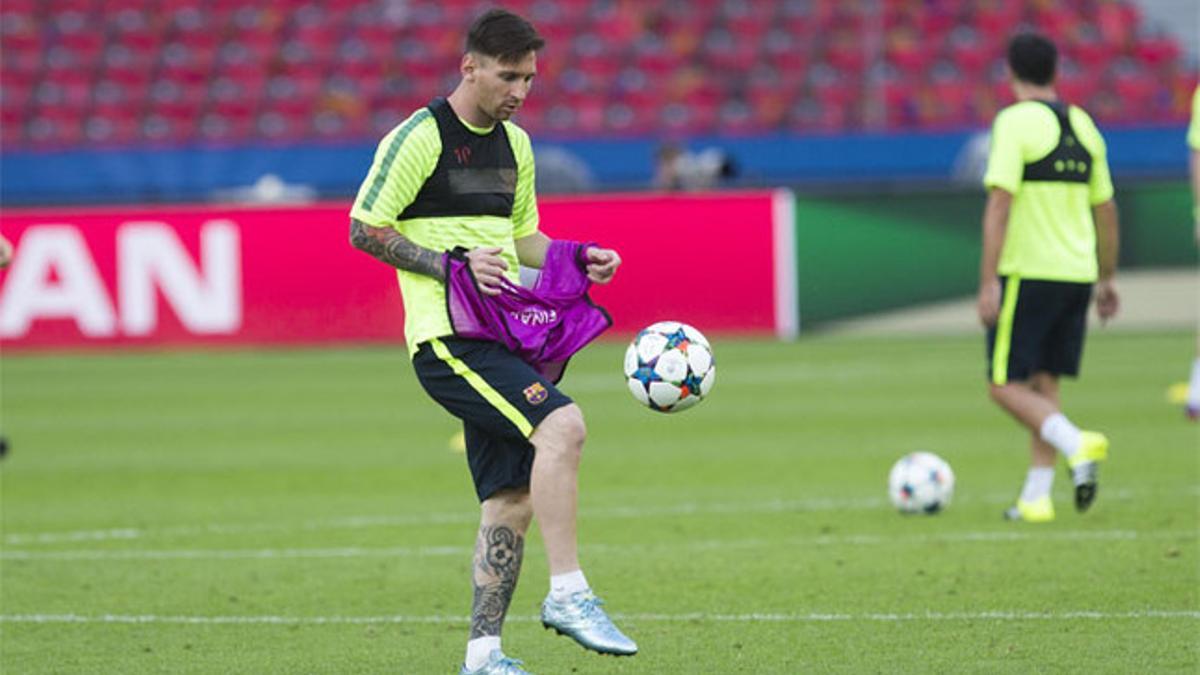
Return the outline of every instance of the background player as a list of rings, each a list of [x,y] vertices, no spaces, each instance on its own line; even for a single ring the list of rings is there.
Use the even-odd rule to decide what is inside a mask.
[[[1200,86],[1196,87],[1193,95],[1191,120],[1187,137],[1188,145],[1190,149],[1189,158],[1190,177],[1193,197],[1193,214],[1195,242],[1200,247]],[[1193,362],[1185,407],[1185,415],[1193,421],[1200,420],[1200,331],[1197,335],[1197,355]]]
[[[1077,510],[1087,510],[1096,495],[1098,466],[1107,456],[1108,440],[1102,433],[1079,430],[1060,410],[1058,378],[1078,374],[1086,328],[1086,315],[1094,284],[1097,310],[1102,321],[1113,317],[1119,306],[1115,282],[1118,224],[1104,141],[1089,116],[1082,109],[1059,102],[1054,86],[1057,50],[1049,40],[1037,34],[1021,34],[1010,41],[1007,58],[1016,103],[1001,111],[994,122],[985,185],[990,190],[984,214],[978,313],[987,330],[991,399],[1031,431],[1031,466],[1016,506],[1005,512],[1010,519],[1040,522],[1054,519],[1051,491],[1057,449],[1071,466]]]

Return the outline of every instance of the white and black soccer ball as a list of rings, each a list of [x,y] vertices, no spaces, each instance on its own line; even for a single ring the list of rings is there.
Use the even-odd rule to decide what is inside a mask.
[[[711,392],[715,378],[715,362],[709,342],[698,330],[684,323],[673,321],[662,321],[654,324],[639,332],[627,349],[624,360],[624,373],[630,391],[639,402],[653,410],[661,412],[678,412],[692,407],[704,399]]]
[[[914,452],[904,456],[893,465],[889,475],[889,496],[894,506],[903,513],[937,514],[948,506],[953,494],[955,477],[949,464],[938,455],[928,452]]]

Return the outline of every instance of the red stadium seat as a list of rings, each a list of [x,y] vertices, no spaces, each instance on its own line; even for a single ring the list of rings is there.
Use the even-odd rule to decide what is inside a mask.
[[[203,142],[219,145],[234,144],[243,142],[253,137],[255,129],[255,117],[251,114],[227,115],[211,112],[203,115],[198,121],[196,137]]]
[[[90,145],[101,147],[118,147],[128,145],[140,139],[141,129],[137,119],[116,110],[104,114],[94,112],[85,119],[83,126],[84,136]]]
[[[616,135],[646,135],[656,128],[652,117],[641,112],[629,105],[621,102],[615,102],[606,106],[604,113],[605,128],[607,132]]]
[[[153,144],[171,145],[189,142],[194,138],[197,124],[197,117],[190,112],[182,115],[172,115],[152,111],[142,119],[140,124],[141,138],[146,142]]]
[[[835,133],[845,130],[846,124],[846,113],[844,108],[824,106],[814,99],[808,98],[797,101],[789,112],[786,123],[789,130],[801,133]]]
[[[1180,48],[1175,42],[1164,35],[1157,35],[1140,40],[1133,48],[1133,54],[1139,61],[1152,67],[1158,67],[1175,61],[1180,58],[1181,52]]]
[[[0,47],[3,58],[0,62],[0,67],[5,75],[15,72],[33,74],[41,69],[46,48],[46,43],[40,34],[34,30],[31,22],[20,32],[6,32],[0,42]],[[0,16],[9,16],[5,14]]]
[[[33,146],[47,148],[60,148],[79,144],[83,139],[83,110],[57,106],[38,106],[25,124],[26,138]]]
[[[1023,8],[1018,2],[990,2],[989,5],[975,9],[973,27],[980,32],[984,40],[992,44],[1001,44],[1015,32],[1022,18]]]
[[[28,144],[24,127],[27,116],[23,111],[11,111],[7,109],[0,108],[0,148],[5,150],[22,149]]]

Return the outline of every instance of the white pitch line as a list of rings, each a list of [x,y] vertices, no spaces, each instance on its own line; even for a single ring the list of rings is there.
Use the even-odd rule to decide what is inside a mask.
[[[34,533],[13,533],[5,535],[3,543],[12,545],[47,544],[89,540],[122,539],[135,539],[153,536],[192,536],[210,534],[251,534],[269,532],[340,530],[449,524],[473,524],[478,522],[478,512],[444,512],[438,513],[352,516],[305,521],[298,523],[249,523],[172,526],[160,528],[134,528]],[[884,507],[886,501],[881,498],[850,499],[771,500],[766,502],[713,504],[688,503],[645,507],[617,507],[581,509],[580,519],[619,518],[765,513],[801,511],[858,510]]]
[[[251,522],[247,523],[217,523],[146,528],[128,527],[94,530],[49,532],[11,533],[4,535],[3,542],[7,545],[53,544],[80,541],[127,540],[155,537],[173,537],[322,531],[451,524],[473,524],[478,522],[478,512],[443,512],[438,513],[350,516],[303,521],[296,523]],[[886,499],[879,497],[860,498],[815,498],[795,500],[777,499],[757,502],[713,503],[686,502],[677,504],[636,507],[600,507],[580,509],[580,519],[672,517],[813,512],[890,509]],[[1007,504],[1012,498],[1011,493],[976,496],[959,496],[955,503],[980,503]],[[1110,501],[1135,499],[1139,493],[1129,488],[1103,492],[1103,500]],[[1191,486],[1183,492],[1189,495],[1200,495],[1200,486]]]
[[[739,614],[691,613],[669,614],[613,614],[612,618],[628,622],[801,623],[849,622],[859,621],[888,623],[936,621],[1042,621],[1144,619],[1200,619],[1200,611],[1145,609],[1120,612],[1082,610],[1051,612],[1012,610],[996,610],[972,612],[876,613],[751,613]],[[0,615],[0,623],[21,624],[138,624],[275,625],[404,624],[468,624],[470,617],[444,615],[414,616],[397,615],[383,616],[213,616],[38,614]],[[508,616],[507,622],[532,623],[541,621],[539,616]]]
[[[142,531],[135,528],[121,528],[119,529],[96,530],[35,534],[14,534],[5,536],[4,543],[53,543],[87,541],[122,540],[136,539],[142,537]]]
[[[433,557],[469,555],[473,548],[464,546],[457,547],[448,546],[444,547],[386,547],[376,548],[354,547],[319,548],[246,549],[110,550],[16,551],[10,550],[0,551],[0,560],[51,560],[74,561],[117,560],[168,560],[307,559],[333,558],[338,559],[377,557]]]
[[[656,544],[585,544],[581,546],[584,551],[625,553],[662,550],[677,551],[728,551],[786,546],[828,546],[923,545],[933,543],[1011,543],[1033,541],[1122,541],[1176,539],[1195,539],[1200,533],[1194,530],[1161,531],[1103,530],[1092,531],[1082,530],[1037,532],[1009,530],[1005,531],[976,531],[922,534],[857,534],[796,537],[694,540]],[[0,560],[94,561],[101,560],[259,560],[389,558],[467,556],[474,549],[466,546],[429,546],[425,547],[363,547],[232,549],[117,549],[113,550],[91,549],[45,551],[15,550],[0,550]]]

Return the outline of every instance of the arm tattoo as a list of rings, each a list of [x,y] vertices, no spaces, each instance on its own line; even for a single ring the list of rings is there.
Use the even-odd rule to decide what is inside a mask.
[[[514,592],[522,563],[524,538],[509,527],[503,525],[481,526],[475,549],[473,585],[474,595],[471,619],[470,639],[485,636],[499,636],[505,616]]]
[[[350,234],[351,244],[385,263],[399,269],[426,275],[439,280],[445,279],[441,253],[421,247],[390,227],[375,227],[367,225],[355,219],[351,219]]]

